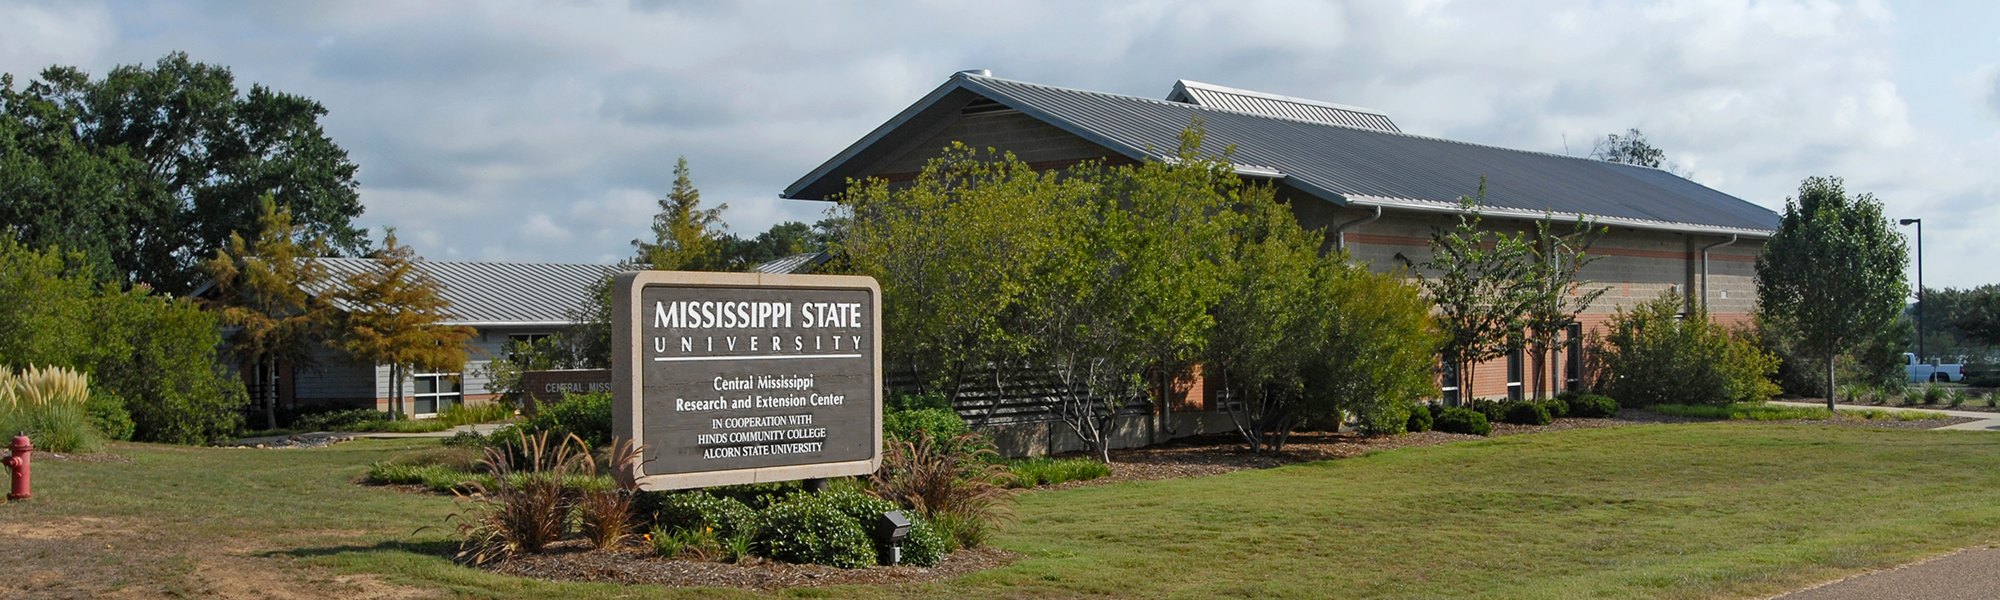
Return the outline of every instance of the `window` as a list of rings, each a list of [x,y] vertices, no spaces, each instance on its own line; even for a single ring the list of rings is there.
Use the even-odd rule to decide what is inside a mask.
[[[522,345],[531,346],[551,337],[552,334],[509,334],[506,349],[508,360],[515,363],[520,361],[518,347]]]
[[[1512,400],[1522,400],[1524,396],[1523,391],[1523,370],[1524,354],[1522,349],[1518,347],[1510,352],[1507,357],[1507,399]]]
[[[1441,389],[1443,393],[1443,399],[1447,406],[1460,406],[1460,397],[1456,365],[1449,362],[1441,360]]]
[[[1583,340],[1582,323],[1572,322],[1567,328],[1567,338],[1564,348],[1564,372],[1565,380],[1564,389],[1570,391],[1581,391]]]
[[[442,374],[419,374],[414,377],[413,414],[436,414],[446,407],[462,402],[462,379],[459,373],[446,373]]]

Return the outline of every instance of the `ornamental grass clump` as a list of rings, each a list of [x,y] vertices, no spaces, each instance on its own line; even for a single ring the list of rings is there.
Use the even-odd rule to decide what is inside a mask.
[[[517,554],[537,553],[566,534],[572,513],[579,508],[579,498],[612,486],[593,485],[600,479],[586,444],[572,433],[551,444],[548,432],[532,436],[516,431],[518,447],[513,444],[487,448],[479,464],[492,477],[491,486],[482,481],[462,484],[473,489],[468,510],[447,516],[447,521],[457,520],[456,531],[462,538],[458,558],[477,564]],[[601,498],[592,501],[603,511],[594,516],[585,507],[584,524],[587,533],[617,541],[629,532],[629,500],[621,504],[617,499]],[[609,512],[620,505],[628,511],[622,522]]]
[[[593,548],[602,550],[619,547],[632,532],[636,525],[633,508],[635,490],[622,486],[609,488],[587,488],[580,490],[577,505],[580,529]],[[641,458],[630,440],[621,439],[614,442],[607,457],[607,467],[615,474],[629,468]]]
[[[978,434],[970,432],[941,441],[928,435],[916,436],[917,440],[886,442],[881,467],[868,481],[874,495],[918,514],[942,528],[962,547],[971,548],[983,545],[1000,522],[1010,515],[1011,493],[1003,486],[1012,476],[1005,465],[990,463],[987,458],[997,455],[990,442]]]
[[[31,367],[16,374],[11,368],[0,366],[0,436],[28,435],[38,450],[64,453],[97,451],[102,446],[103,436],[92,423],[87,405],[90,400],[88,377],[73,370],[57,366]]]

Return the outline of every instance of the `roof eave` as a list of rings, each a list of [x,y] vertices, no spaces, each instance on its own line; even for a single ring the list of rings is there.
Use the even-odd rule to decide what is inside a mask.
[[[1614,226],[1646,230],[1713,235],[1734,235],[1754,239],[1767,239],[1774,234],[1772,230],[1606,216],[1577,213],[1543,211],[1486,205],[1477,211],[1483,216],[1532,219],[1550,218],[1563,221],[1586,220],[1602,226]],[[1459,214],[1467,212],[1456,203],[1413,199],[1358,195],[1350,195],[1345,198],[1351,205],[1438,213]]]
[[[786,188],[778,197],[785,199],[824,200],[824,198],[799,198],[798,194],[825,177],[932,107],[950,93],[963,87],[968,75],[959,72],[942,85],[880,126]]]

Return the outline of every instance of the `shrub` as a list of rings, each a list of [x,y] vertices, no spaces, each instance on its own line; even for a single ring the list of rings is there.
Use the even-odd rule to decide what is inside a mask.
[[[1011,488],[1026,488],[1099,478],[1111,474],[1110,467],[1095,460],[1082,458],[1056,459],[1045,457],[1030,458],[1005,461],[1013,477],[1005,484]]]
[[[1430,405],[1421,403],[1412,407],[1406,426],[1406,432],[1418,432],[1429,431],[1433,428],[1434,418]]]
[[[884,412],[895,412],[912,411],[926,409],[940,409],[951,410],[948,396],[941,392],[919,393],[899,393],[890,393],[885,401]]]
[[[1945,391],[1942,386],[1933,384],[1923,386],[1923,395],[1922,400],[1925,405],[1934,405],[1939,403],[1944,400]]]
[[[37,449],[58,453],[93,452],[101,447],[103,436],[93,424],[87,409],[90,394],[87,376],[69,369],[58,367],[30,368],[16,374],[10,369],[0,365],[0,436],[28,435]]]
[[[1491,426],[1485,415],[1479,412],[1463,408],[1451,407],[1446,407],[1437,416],[1434,427],[1436,431],[1486,436],[1491,434]]]
[[[1542,406],[1545,411],[1547,411],[1552,418],[1565,418],[1568,414],[1568,405],[1566,401],[1554,398],[1533,401]]]
[[[963,419],[954,411],[948,408],[927,407],[885,413],[883,426],[884,440],[914,441],[919,434],[926,434],[941,439],[952,439],[971,431]]]
[[[841,568],[860,568],[875,563],[877,558],[876,548],[859,521],[836,504],[813,494],[799,494],[767,508],[757,515],[753,542],[761,555],[785,562],[829,565]]]
[[[1524,425],[1548,425],[1553,421],[1549,411],[1539,402],[1509,402],[1506,406],[1503,422]]]
[[[1566,392],[1556,397],[1567,405],[1568,416],[1579,418],[1609,418],[1617,416],[1618,406],[1616,401],[1609,397],[1599,395],[1575,392]]]
[[[557,436],[575,435],[590,448],[604,447],[610,443],[612,422],[611,409],[612,395],[606,391],[583,394],[573,394],[565,392],[561,401],[539,407],[536,413],[517,425],[509,428],[531,435],[546,433]]]
[[[444,423],[450,427],[472,424],[485,423],[505,420],[512,417],[515,411],[510,405],[499,403],[488,403],[472,406],[461,404],[453,404],[442,409],[434,420]]]
[[[662,494],[646,494],[659,504],[652,512],[655,526],[670,532],[689,530],[709,530],[718,532],[721,537],[728,537],[747,533],[754,524],[756,512],[739,500],[713,495],[705,491],[697,490]]]
[[[123,291],[114,285],[104,285],[81,255],[56,251],[42,252],[23,247],[9,236],[0,236],[0,364],[18,368],[30,365],[58,365],[90,376],[92,387],[123,399],[139,440],[175,443],[202,443],[233,435],[242,419],[238,409],[248,402],[240,383],[219,366],[216,353],[222,341],[216,318],[187,300],[156,295],[144,284]]]
[[[1620,309],[1614,320],[1607,340],[1612,348],[1599,354],[1603,364],[1603,378],[1597,387],[1624,405],[1637,407],[1658,404],[1697,404],[1722,405],[1740,401],[1763,401],[1778,391],[1767,378],[1777,367],[1777,359],[1748,336],[1734,334],[1709,320],[1705,312],[1697,305],[1682,319],[1680,297],[1669,292],[1639,305],[1630,312]]]
[[[126,408],[123,399],[106,390],[92,390],[85,406],[86,418],[95,430],[108,440],[126,441],[131,439],[135,431],[135,424]]]
[[[1948,392],[1947,396],[1948,402],[1950,406],[1956,408],[1961,406],[1967,402],[1968,396],[1965,391],[1958,389],[1953,389]]]
[[[881,467],[870,479],[873,494],[921,514],[940,526],[964,547],[976,547],[982,544],[1006,513],[1011,496],[1002,486],[1011,476],[1005,466],[989,463],[985,459],[995,454],[990,444],[976,434],[966,433],[957,438],[940,441],[928,436],[916,441],[886,442]]]
[[[720,555],[722,551],[722,545],[713,530],[705,528],[683,529],[672,529],[656,526],[648,535],[653,553],[664,558],[676,558],[687,556],[705,560]]]
[[[291,428],[304,431],[331,431],[356,430],[355,425],[373,421],[387,421],[391,417],[389,413],[372,409],[362,408],[361,409],[339,410],[301,415],[291,422]]]
[[[906,564],[925,567],[936,566],[944,555],[955,549],[952,538],[939,527],[920,515],[906,514],[911,521],[911,528],[902,546],[902,564]]]

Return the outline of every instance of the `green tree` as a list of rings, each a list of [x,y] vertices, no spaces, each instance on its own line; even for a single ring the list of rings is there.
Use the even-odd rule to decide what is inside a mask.
[[[1473,381],[1477,364],[1503,356],[1522,345],[1531,314],[1546,304],[1535,250],[1526,233],[1487,232],[1480,230],[1486,182],[1483,176],[1475,196],[1461,197],[1455,228],[1434,230],[1429,243],[1430,257],[1421,263],[1403,260],[1414,268],[1426,293],[1436,307],[1436,323],[1443,337],[1439,348],[1442,359],[1459,378],[1453,384],[1469,399],[1469,382]]]
[[[286,362],[297,368],[309,368],[315,364],[311,345],[323,339],[332,314],[331,306],[310,292],[324,289],[330,277],[326,268],[316,258],[326,250],[318,238],[305,235],[293,222],[289,209],[279,208],[271,198],[264,199],[260,230],[252,243],[233,233],[228,245],[202,266],[214,280],[213,291],[205,295],[206,302],[217,311],[223,323],[238,328],[228,337],[237,354],[263,367],[267,376],[275,379],[277,363]],[[260,381],[258,402],[265,408],[265,428],[276,429],[277,387]]]
[[[1838,178],[1811,177],[1802,182],[1797,199],[1788,199],[1779,229],[1766,244],[1756,263],[1761,317],[1773,321],[1797,337],[1799,350],[1823,364],[1829,410],[1835,405],[1837,358],[1851,347],[1878,335],[1900,313],[1909,290],[1902,273],[1908,256],[1905,241],[1882,215],[1882,204],[1867,193],[1850,198]]]
[[[833,221],[850,223],[844,238],[835,242],[836,251],[847,258],[853,271],[875,276],[883,288],[884,333],[889,363],[909,370],[926,392],[937,391],[955,400],[976,367],[992,364],[1016,364],[1026,356],[1033,337],[1025,330],[1027,314],[1047,271],[1062,263],[1055,253],[1069,251],[1082,201],[1095,184],[1087,178],[1060,178],[1058,173],[1039,173],[1010,154],[994,156],[955,143],[940,158],[930,161],[912,183],[894,187],[881,180],[858,181],[843,196]]]
[[[1074,238],[1054,246],[1064,250],[1039,279],[1044,282],[1026,321],[1034,326],[1031,362],[1055,375],[1058,413],[1069,428],[1103,461],[1109,462],[1110,434],[1128,407],[1153,399],[1145,372],[1185,373],[1205,348],[1215,318],[1209,312],[1227,291],[1225,258],[1241,215],[1232,210],[1253,195],[1271,195],[1269,187],[1245,185],[1233,172],[1226,148],[1220,155],[1203,153],[1204,132],[1198,119],[1181,135],[1181,145],[1172,159],[1083,173],[1083,178],[1102,182],[1086,197],[1079,223],[1043,235],[1073,234]]]
[[[1225,272],[1226,290],[1211,310],[1214,321],[1202,366],[1205,379],[1216,382],[1228,394],[1224,407],[1252,452],[1281,451],[1288,433],[1308,420],[1331,417],[1333,405],[1309,403],[1306,370],[1326,342],[1326,288],[1316,275],[1323,235],[1302,230],[1288,209],[1265,197],[1240,207],[1245,216]]]
[[[700,192],[691,182],[687,159],[683,156],[678,159],[674,170],[675,180],[668,196],[658,201],[660,210],[652,224],[653,242],[635,240],[631,243],[637,248],[639,261],[654,269],[699,271],[724,270],[723,224],[720,214],[728,208],[726,203],[710,209],[701,208]]]
[[[123,400],[135,425],[135,440],[172,443],[204,443],[236,434],[246,399],[241,384],[217,363],[217,349],[222,342],[216,318],[190,301],[159,295],[143,284],[126,290],[100,284],[91,264],[80,252],[39,252],[0,237],[0,364],[18,369],[33,366],[61,365],[89,374],[96,390],[107,391]]]
[[[453,317],[448,300],[443,298],[441,285],[422,271],[414,251],[398,243],[393,227],[389,229],[370,269],[349,275],[331,294],[333,302],[345,309],[336,325],[336,344],[357,360],[373,365],[388,365],[391,369],[392,412],[399,416],[404,413],[402,383],[412,370],[457,371],[467,360],[466,342],[475,332],[469,327],[442,324]]]
[[[1322,234],[1302,231],[1288,208],[1263,195],[1246,194],[1237,209],[1246,217],[1228,262],[1227,290],[1213,310],[1215,321],[1204,356],[1203,372],[1229,393],[1226,409],[1252,451],[1281,450],[1291,430],[1313,422],[1338,422],[1352,414],[1371,432],[1400,432],[1414,403],[1437,389],[1430,375],[1437,340],[1429,315],[1430,303],[1399,273],[1378,274],[1350,261],[1343,251],[1321,257]]]
[[[1665,152],[1651,145],[1638,129],[1629,129],[1627,135],[1610,134],[1595,143],[1591,154],[1591,158],[1608,162],[1656,168],[1662,168],[1666,163],[1664,162]]]
[[[1943,330],[1961,341],[1991,347],[2000,346],[2000,284],[1987,284],[1976,288],[1960,289],[1926,289],[1923,301],[1930,304],[1924,308],[1937,324],[1931,327]]]
[[[1589,250],[1608,229],[1580,219],[1573,224],[1567,234],[1558,234],[1552,216],[1537,222],[1531,258],[1535,297],[1527,313],[1524,331],[1535,356],[1536,398],[1557,387],[1551,379],[1554,352],[1559,346],[1563,334],[1573,322],[1610,288],[1580,278],[1582,270],[1601,256],[1589,254]]]
[[[187,293],[203,278],[199,264],[238,232],[256,232],[263,196],[290,210],[304,234],[327,241],[336,250],[358,254],[366,249],[366,233],[350,224],[362,211],[354,178],[357,168],[342,149],[327,138],[317,120],[328,112],[313,100],[255,85],[246,93],[239,90],[228,68],[191,61],[184,52],[163,56],[153,67],[121,65],[97,81],[75,67],[50,67],[18,94],[8,82],[1,109],[13,124],[15,144],[0,141],[0,151],[24,156],[0,158],[0,175],[0,182],[33,193],[0,195],[0,212],[9,215],[18,240],[80,248],[116,269],[103,275],[126,282],[144,282],[170,293]]]

